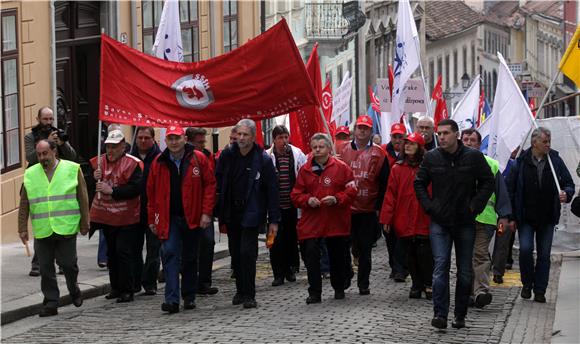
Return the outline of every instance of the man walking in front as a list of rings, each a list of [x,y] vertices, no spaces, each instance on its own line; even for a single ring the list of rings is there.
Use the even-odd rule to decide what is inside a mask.
[[[152,162],[147,184],[148,208],[148,220],[151,231],[156,234],[161,242],[162,259],[165,273],[165,300],[160,309],[169,313],[179,313],[180,295],[184,302],[184,309],[194,309],[198,274],[198,255],[201,232],[210,225],[215,201],[215,178],[209,162],[203,153],[186,144],[184,128],[172,126],[166,130],[166,140],[167,148]],[[179,277],[181,272],[181,294],[180,292]]]
[[[78,272],[76,244],[76,238],[79,231],[85,236],[89,230],[88,196],[84,179],[79,165],[73,162],[57,159],[57,146],[55,142],[42,139],[36,145],[36,158],[39,163],[28,168],[25,172],[18,217],[18,230],[21,239],[26,246],[29,239],[27,225],[29,214],[31,219],[33,234],[35,238],[34,247],[38,257],[41,279],[41,289],[44,296],[43,305],[39,315],[43,317],[52,316],[58,314],[59,291],[55,271],[54,261],[63,269],[69,293],[75,306],[80,307],[83,302],[82,295],[77,282]]]
[[[231,303],[235,305],[243,304],[244,308],[257,308],[257,303],[255,299],[255,285],[259,227],[263,225],[268,215],[269,234],[276,235],[278,228],[278,224],[280,220],[279,191],[277,178],[273,163],[269,155],[255,143],[256,133],[256,126],[254,120],[244,119],[238,122],[236,129],[238,140],[223,150],[217,163],[216,169],[218,204],[218,219],[227,226],[228,242],[236,283],[236,292]]]
[[[449,279],[452,245],[455,246],[457,273],[453,328],[464,328],[473,275],[473,251],[475,239],[475,216],[483,211],[494,189],[494,178],[482,152],[464,146],[459,139],[458,126],[454,120],[444,119],[438,124],[439,147],[427,153],[418,171],[414,185],[417,197],[424,209],[431,216],[430,235],[432,251],[434,257],[433,288],[434,317],[431,322],[432,326],[441,329],[446,328],[449,309]],[[433,193],[428,191],[430,185]]]

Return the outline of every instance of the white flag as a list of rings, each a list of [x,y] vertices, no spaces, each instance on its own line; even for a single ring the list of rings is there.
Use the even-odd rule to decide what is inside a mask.
[[[176,0],[166,0],[164,4],[157,33],[154,44],[152,48],[152,53],[158,58],[170,61],[183,62],[183,50],[181,34],[179,11],[179,2]],[[160,132],[159,146],[162,151],[166,148],[165,137],[166,129],[162,128]]]
[[[500,61],[497,87],[494,100],[493,107],[490,117],[482,125],[484,133],[489,132],[487,155],[499,162],[500,170],[504,170],[512,152],[521,144],[523,144],[525,137],[533,125],[533,118],[530,109],[510,71],[502,55],[498,52],[498,57]]]
[[[339,126],[348,125],[350,121],[350,103],[352,90],[352,86],[353,80],[348,71],[347,71],[343,79],[341,85],[337,89],[333,96],[333,113],[331,118],[331,122],[335,120],[337,128]]]
[[[475,128],[476,119],[479,113],[480,87],[480,77],[478,74],[473,82],[462,98],[453,110],[451,118],[456,121],[459,127],[460,131],[462,131],[466,129]]]
[[[392,105],[392,114],[400,116],[403,111],[406,98],[404,94],[404,86],[420,64],[420,55],[417,44],[418,36],[414,18],[410,7],[409,0],[399,0],[396,38],[396,51],[394,63],[394,75]]]

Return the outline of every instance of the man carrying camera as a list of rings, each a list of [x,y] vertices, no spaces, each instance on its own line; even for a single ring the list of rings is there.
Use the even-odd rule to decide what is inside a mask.
[[[57,149],[57,158],[66,160],[75,161],[77,157],[76,152],[68,142],[68,135],[61,129],[56,128],[53,126],[54,118],[53,111],[49,106],[39,108],[37,117],[38,125],[32,128],[31,132],[25,135],[24,139],[26,156],[28,163],[28,167],[32,166],[38,163],[38,160],[36,150],[36,144],[41,140],[45,140],[56,143]],[[35,252],[31,265],[31,270],[29,275],[35,277],[40,275],[38,260]]]

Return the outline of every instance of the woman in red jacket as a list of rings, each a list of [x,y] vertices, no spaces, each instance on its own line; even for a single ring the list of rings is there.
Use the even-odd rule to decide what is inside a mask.
[[[385,233],[394,230],[399,240],[401,249],[412,278],[412,286],[409,294],[409,298],[421,298],[422,292],[425,292],[427,300],[432,298],[432,284],[433,262],[429,237],[429,227],[430,219],[421,206],[415,195],[413,183],[416,173],[423,158],[425,141],[420,134],[414,133],[405,138],[401,160],[396,162],[392,168],[380,215],[380,221],[383,225]]]
[[[291,198],[294,205],[303,211],[297,227],[303,261],[306,265],[309,285],[308,291],[309,295],[305,303],[321,303],[322,283],[320,267],[320,240],[325,237],[330,263],[331,284],[335,292],[335,299],[345,299],[344,291],[346,283],[346,268],[345,259],[347,252],[347,239],[350,235],[350,227],[351,215],[350,206],[357,193],[352,170],[346,164],[330,155],[332,143],[328,135],[319,133],[312,136],[311,143],[312,153],[309,157],[307,162],[300,170],[294,187],[291,193]]]

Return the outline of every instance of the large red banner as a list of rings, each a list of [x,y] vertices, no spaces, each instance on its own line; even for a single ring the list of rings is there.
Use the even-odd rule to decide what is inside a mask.
[[[99,120],[133,125],[164,127],[175,125],[183,126],[216,127],[232,125],[244,117],[259,120],[269,118],[295,111],[309,105],[318,105],[318,101],[304,65],[284,18],[270,29],[232,52],[204,61],[193,63],[182,63],[162,60],[128,47],[102,34],[101,58],[100,103]]]

